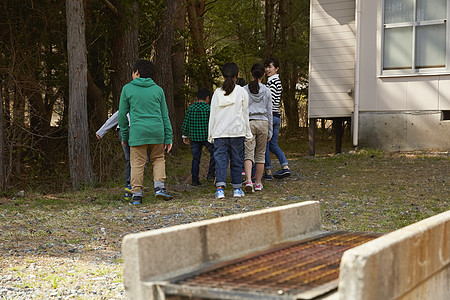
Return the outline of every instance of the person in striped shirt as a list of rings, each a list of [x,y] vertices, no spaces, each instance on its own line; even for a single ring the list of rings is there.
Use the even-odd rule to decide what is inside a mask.
[[[182,134],[183,142],[188,145],[190,140],[191,150],[193,156],[191,169],[192,183],[193,186],[201,185],[199,178],[199,168],[203,146],[210,152],[210,159],[209,168],[207,176],[207,180],[211,180],[215,178],[215,168],[214,149],[214,145],[208,142],[208,130],[210,111],[210,105],[208,104],[210,99],[210,91],[206,88],[202,88],[197,93],[197,101],[188,108],[182,126]]]
[[[272,100],[273,128],[273,132],[272,139],[267,143],[265,157],[265,174],[263,178],[267,180],[271,180],[273,175],[274,178],[281,179],[290,176],[291,172],[289,168],[288,162],[283,152],[277,144],[281,120],[281,116],[279,108],[281,103],[282,85],[278,72],[279,68],[279,61],[275,58],[269,58],[264,63],[266,74],[268,78],[266,86],[268,87],[271,92]],[[274,153],[278,159],[282,169],[272,174],[272,169],[270,152]]]

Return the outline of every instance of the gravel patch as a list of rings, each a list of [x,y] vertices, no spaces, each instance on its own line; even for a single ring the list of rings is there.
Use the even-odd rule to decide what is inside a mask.
[[[227,187],[225,200],[214,200],[214,184],[205,180],[201,187],[191,187],[188,174],[171,184],[169,190],[177,197],[172,201],[158,201],[148,193],[144,198],[144,204],[138,207],[130,205],[122,200],[122,190],[118,188],[99,188],[91,191],[60,195],[30,195],[26,192],[16,193],[11,198],[0,198],[0,299],[22,300],[29,299],[126,299],[122,282],[122,270],[121,241],[126,234],[150,230],[304,201],[315,200],[320,202],[323,230],[343,230],[385,233],[450,209],[450,171],[450,159],[447,153],[431,154],[427,153],[395,154],[371,152],[367,154],[344,154],[331,157],[305,158],[290,160],[291,177],[264,183],[264,191],[236,199],[231,198],[231,187]]]

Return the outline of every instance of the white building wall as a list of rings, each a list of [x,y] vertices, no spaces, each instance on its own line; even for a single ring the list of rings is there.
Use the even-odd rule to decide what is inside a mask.
[[[382,0],[371,1],[361,0],[361,22],[360,26],[361,34],[361,54],[358,63],[360,67],[359,114],[358,124],[359,132],[358,140],[360,146],[372,147],[391,151],[400,150],[450,149],[450,121],[442,121],[442,110],[450,110],[450,98],[449,75],[426,75],[388,76],[382,74],[382,32],[383,28],[382,19]]]
[[[347,92],[353,90],[355,57],[355,0],[311,0],[310,51],[309,94],[309,101],[308,112],[309,118],[315,118],[350,117],[353,110],[353,99],[352,94]]]
[[[371,1],[361,0],[361,55],[359,60],[361,76],[360,77],[360,101],[359,112],[373,112],[428,110],[428,111],[445,110],[450,110],[450,97],[448,94],[449,88],[450,75],[386,76],[382,74],[381,66],[382,40],[382,0]]]
[[[450,149],[450,120],[442,120],[443,111],[450,111],[450,74],[439,74],[396,76],[388,76],[382,73],[382,14],[383,0],[311,0],[309,99],[309,118],[358,117],[352,121],[357,125],[357,139],[359,147],[371,147],[386,150]],[[361,7],[359,27],[361,40],[357,43],[355,17],[358,1]],[[355,66],[359,67],[359,78],[356,77],[358,90],[355,94]],[[354,94],[359,96],[356,102],[358,114],[354,114]],[[360,58],[356,58],[355,46],[359,47]],[[354,92],[349,95],[348,90]]]

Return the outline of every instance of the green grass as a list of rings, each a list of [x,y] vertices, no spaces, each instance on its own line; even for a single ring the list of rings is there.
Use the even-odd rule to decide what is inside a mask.
[[[4,192],[0,200],[0,269],[21,279],[16,286],[20,288],[27,286],[60,293],[62,289],[76,289],[78,285],[86,295],[80,295],[78,299],[100,299],[107,294],[96,297],[88,293],[94,288],[93,277],[104,278],[111,282],[120,283],[122,270],[121,243],[124,236],[129,233],[150,230],[224,216],[305,201],[316,201],[320,202],[322,229],[330,231],[339,230],[387,233],[450,209],[450,155],[443,153],[391,153],[370,149],[354,150],[346,139],[342,153],[334,156],[333,141],[326,135],[318,140],[316,157],[307,156],[307,144],[297,142],[303,138],[280,140],[280,147],[284,150],[292,170],[292,176],[284,180],[264,181],[264,192],[251,194],[237,200],[232,198],[229,185],[225,190],[226,200],[214,200],[214,183],[203,180],[203,185],[195,188],[190,186],[190,171],[191,157],[189,149],[185,148],[176,156],[168,155],[166,160],[167,188],[176,198],[171,201],[162,201],[153,197],[151,165],[145,170],[144,204],[138,207],[130,205],[123,199],[123,165],[119,160],[114,162],[117,167],[109,179],[104,172],[94,187],[87,187],[77,192],[66,189],[62,192],[22,187],[18,190],[25,190],[25,197],[15,197],[16,191]],[[201,179],[206,176],[209,156],[205,150],[201,164]],[[38,280],[31,280],[29,276],[38,274]],[[280,168],[273,156],[274,169]],[[36,294],[36,299],[47,299],[43,295]],[[29,267],[36,264],[36,269]]]
[[[318,141],[315,158],[307,156],[307,143],[297,141],[305,139],[306,132],[300,132],[301,136],[290,139],[280,139],[280,145],[288,158],[293,174],[287,179],[264,182],[264,191],[236,200],[230,197],[230,186],[225,191],[228,197],[223,201],[214,200],[214,183],[203,180],[203,185],[195,188],[190,186],[190,173],[191,155],[188,148],[184,147],[177,156],[168,155],[166,159],[167,188],[176,198],[172,201],[162,201],[153,197],[151,165],[146,168],[144,181],[146,186],[143,206],[137,207],[131,206],[123,200],[123,189],[121,181],[106,180],[104,186],[99,181],[95,187],[86,187],[79,192],[69,191],[42,194],[28,190],[23,198],[3,197],[0,201],[0,226],[9,229],[0,231],[0,242],[6,250],[18,247],[28,247],[27,243],[44,247],[47,253],[64,253],[66,245],[82,245],[86,251],[95,255],[96,249],[103,248],[106,240],[118,253],[123,235],[128,233],[159,228],[303,201],[320,201],[322,217],[322,225],[325,230],[371,231],[384,233],[392,231],[449,209],[450,157],[446,154],[420,152],[414,153],[389,153],[372,149],[355,150],[349,145],[350,141],[348,137],[344,139],[343,154],[333,155],[333,139],[324,131]],[[210,155],[204,150],[201,165],[201,180],[206,174]],[[273,157],[274,169],[279,168],[277,160]],[[123,174],[123,169],[117,169],[116,174]],[[120,258],[116,257],[112,260],[117,263]],[[124,166],[116,161],[118,166]]]

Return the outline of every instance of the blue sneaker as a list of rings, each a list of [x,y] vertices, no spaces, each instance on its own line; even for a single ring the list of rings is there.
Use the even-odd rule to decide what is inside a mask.
[[[127,201],[131,201],[132,199],[132,195],[133,197],[131,190],[131,186],[129,185],[128,184],[125,188],[124,200]]]
[[[141,205],[142,203],[142,198],[144,197],[140,196],[136,196],[132,197],[133,201],[132,204],[135,205]]]
[[[273,177],[277,179],[282,179],[290,176],[291,174],[291,173],[290,169],[282,169],[278,171],[273,174]]]
[[[167,193],[164,189],[158,188],[156,189],[155,190],[155,197],[160,198],[162,198],[167,201],[173,199],[173,196]]]
[[[221,189],[217,189],[215,194],[215,198],[218,199],[226,198],[225,197],[223,188],[219,188]]]
[[[245,196],[245,195],[241,188],[235,188],[233,192],[233,197],[241,197]]]

